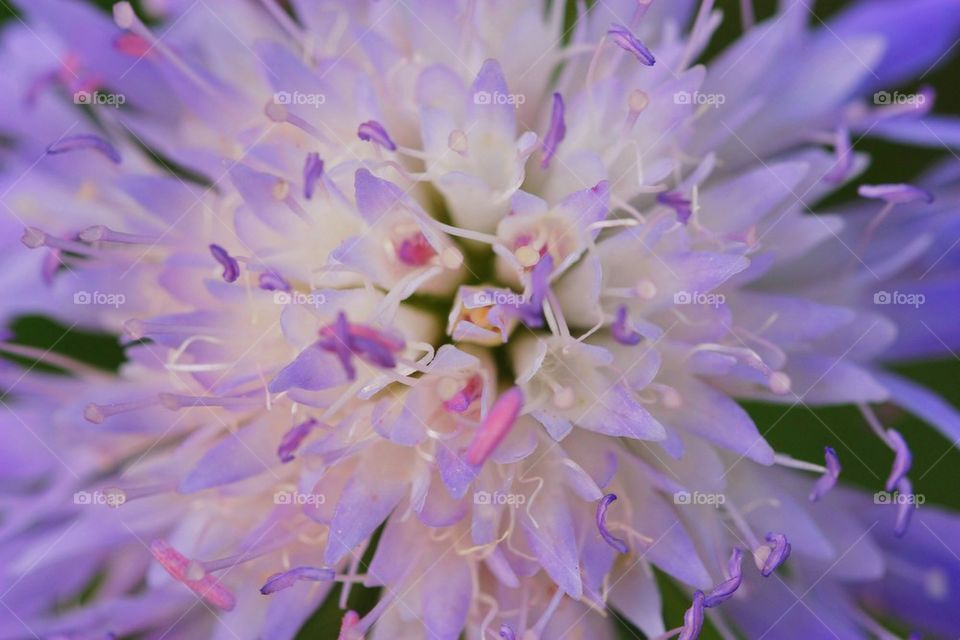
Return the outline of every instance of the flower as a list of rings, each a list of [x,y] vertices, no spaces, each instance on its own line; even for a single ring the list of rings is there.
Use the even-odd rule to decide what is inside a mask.
[[[960,348],[955,312],[960,171],[948,163],[914,184],[859,184],[867,160],[852,141],[871,133],[931,145],[956,123],[931,114],[932,92],[917,93],[911,105],[866,99],[923,73],[947,54],[960,29],[952,0],[857,4],[826,24],[804,2],[784,7],[704,64],[697,64],[721,18],[711,2],[599,1],[564,35],[564,3],[516,2],[151,2],[146,22],[127,1],[115,4],[112,20],[83,3],[34,0],[3,33],[0,105],[11,146],[3,146],[4,239],[2,320],[9,325],[26,312],[118,336],[126,361],[114,372],[4,337],[0,350],[34,363],[3,366],[4,487],[0,539],[4,584],[0,637],[221,636],[291,638],[336,585],[342,585],[340,638],[612,638],[611,607],[650,637],[696,638],[711,620],[753,636],[797,637],[891,635],[881,624],[891,619],[938,635],[955,631],[957,516],[922,503],[911,482],[910,436],[885,425],[872,407],[889,401],[960,438],[960,415],[930,391],[888,370],[888,363]],[[880,499],[843,485],[841,459],[858,456],[837,436],[822,465],[776,452],[738,401],[750,399],[792,405],[856,404],[893,461]],[[656,568],[691,599],[682,620],[664,620]],[[855,182],[861,197],[836,214],[807,215],[827,194]],[[371,611],[347,610],[347,593],[356,584],[383,589]]]

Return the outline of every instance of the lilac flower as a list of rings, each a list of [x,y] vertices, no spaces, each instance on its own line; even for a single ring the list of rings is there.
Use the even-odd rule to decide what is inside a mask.
[[[149,3],[150,20],[119,1],[111,19],[78,1],[35,0],[1,34],[2,161],[0,353],[31,361],[0,366],[3,504],[0,508],[1,637],[292,637],[336,587],[343,595],[339,638],[616,638],[608,606],[651,637],[697,638],[709,619],[743,637],[821,638],[826,620],[838,637],[884,636],[887,620],[943,637],[960,628],[956,608],[958,516],[923,503],[907,440],[873,413],[873,404],[892,403],[960,439],[960,413],[888,365],[958,351],[956,256],[960,171],[952,161],[909,184],[859,185],[866,162],[855,141],[869,135],[927,145],[955,139],[956,120],[924,108],[869,104],[874,92],[907,83],[947,55],[960,33],[960,15],[939,0],[905,3],[860,2],[825,24],[790,3],[699,65],[721,18],[710,3],[614,1],[585,11],[568,43],[563,3],[414,0],[400,3],[227,1]],[[881,501],[842,482],[839,455],[826,446],[823,465],[776,452],[739,401],[810,406],[855,405],[894,459]],[[6,329],[27,313],[116,335],[126,360],[115,372],[21,343]],[[657,572],[681,587],[690,603],[682,618],[664,619]],[[848,181],[861,197],[831,213],[808,213]],[[370,610],[346,610],[348,589],[361,584],[381,594]],[[83,101],[93,95],[123,96],[124,109]],[[916,306],[884,302],[892,291],[926,301]]]

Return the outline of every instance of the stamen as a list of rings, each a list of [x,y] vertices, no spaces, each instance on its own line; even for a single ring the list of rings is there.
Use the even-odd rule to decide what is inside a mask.
[[[156,243],[157,239],[153,237],[140,234],[136,234],[114,231],[103,225],[96,225],[87,228],[78,234],[80,240],[91,243],[96,242],[110,242],[124,244],[131,244],[152,245]]]
[[[26,227],[21,238],[22,244],[28,248],[33,249],[44,247],[48,248],[52,250],[64,251],[92,258],[97,256],[96,252],[92,250],[90,246],[75,241],[64,239],[48,234],[42,230],[34,227]]]
[[[159,539],[152,542],[150,548],[154,557],[172,577],[211,604],[225,611],[230,611],[235,607],[236,601],[232,593],[220,584],[216,578],[205,573],[201,567],[184,556],[164,541]]]
[[[318,140],[327,144],[333,145],[333,141],[315,126],[303,118],[290,112],[285,105],[270,101],[265,107],[264,112],[268,119],[278,124],[288,124],[297,128]]]
[[[287,463],[291,461],[295,458],[295,453],[303,441],[315,427],[319,425],[318,420],[311,418],[293,427],[283,435],[277,452],[278,456],[282,463]]]
[[[501,624],[499,631],[500,637],[504,640],[516,640],[516,635],[512,628],[506,624]]]
[[[825,181],[833,184],[837,184],[843,181],[849,174],[853,165],[853,150],[848,127],[840,126],[836,131],[834,139],[834,150],[836,157],[836,164],[824,178]]]
[[[566,128],[564,118],[564,102],[560,93],[556,91],[553,96],[552,108],[549,127],[547,132],[543,140],[543,153],[541,161],[541,168],[546,169],[549,167],[550,161],[556,151],[557,147],[564,139],[566,132]]]
[[[815,502],[820,499],[835,486],[842,468],[835,450],[831,447],[825,447],[824,452],[825,452],[826,472],[817,480],[809,497],[810,501]]]
[[[396,151],[397,147],[381,123],[374,120],[370,120],[361,124],[358,129],[358,137],[362,140],[371,142],[390,151]]]
[[[338,640],[360,640],[362,637],[362,632],[357,628],[360,623],[360,617],[354,610],[349,610],[344,615],[339,633]]]
[[[755,21],[755,17],[752,0],[740,0],[741,21],[743,29],[746,32],[753,28]]]
[[[516,249],[514,255],[522,267],[527,268],[535,266],[541,257],[539,252],[531,246],[525,245]]]
[[[729,355],[736,359],[743,364],[761,373],[767,377],[767,386],[774,394],[781,395],[790,392],[792,384],[790,377],[785,372],[772,370],[759,356],[753,349],[748,348],[734,347],[713,343],[704,343],[694,348],[693,352],[704,350]]]
[[[411,266],[423,266],[437,255],[436,251],[421,231],[414,234],[403,239],[395,249],[397,258],[404,264]]]
[[[137,318],[133,318],[124,322],[122,335],[125,341],[134,341],[141,340],[147,337],[161,337],[178,338],[184,340],[201,337],[210,341],[218,339],[209,335],[217,333],[217,328],[210,326],[179,324],[171,322],[163,322],[147,321]]]
[[[332,581],[335,577],[335,572],[331,569],[306,566],[301,566],[282,572],[276,573],[269,577],[265,583],[260,589],[260,593],[264,595],[269,595],[292,586],[298,581]]]
[[[46,151],[50,155],[55,155],[80,150],[93,150],[99,152],[115,164],[120,164],[122,161],[121,155],[111,144],[101,137],[93,134],[79,134],[64,137],[48,146]]]
[[[702,591],[698,589],[694,594],[691,606],[687,610],[684,615],[684,624],[677,640],[696,640],[699,636],[703,625],[704,615],[704,601],[705,597]]]
[[[524,402],[524,395],[520,387],[512,387],[501,395],[495,402],[468,446],[465,455],[466,461],[473,466],[478,466],[484,463],[507,435],[515,423]]]
[[[263,403],[262,397],[254,397],[227,396],[223,397],[215,396],[191,396],[191,395],[162,392],[158,396],[160,404],[170,410],[178,410],[186,408],[207,407],[220,407],[230,409],[244,409],[260,407]]]
[[[893,491],[894,488],[909,472],[912,465],[912,457],[911,452],[907,444],[899,432],[893,429],[887,429],[886,433],[887,437],[887,442],[894,452],[895,456],[890,475],[886,481],[885,488],[887,492]]]
[[[761,545],[753,551],[754,560],[757,567],[761,572],[764,577],[768,577],[784,562],[788,559],[791,551],[791,547],[785,535],[781,534],[768,533],[765,538],[768,544]]]
[[[402,339],[392,336],[366,325],[348,323],[345,314],[340,311],[335,322],[322,328],[319,333],[323,339],[317,342],[317,346],[326,351],[336,354],[345,370],[349,379],[353,381],[356,377],[356,371],[352,361],[352,356],[357,356],[372,364],[388,369],[393,369],[396,365],[396,355],[403,351],[405,344]]]
[[[647,66],[654,66],[655,62],[655,58],[651,51],[631,32],[629,28],[623,25],[613,24],[608,30],[607,35],[611,37],[613,42],[629,53],[633,54],[639,62]]]
[[[890,204],[903,204],[918,201],[922,201],[930,205],[934,200],[934,196],[929,192],[920,188],[905,184],[883,184],[881,185],[861,185],[858,189],[858,194],[862,197],[874,199],[879,199]]]
[[[679,222],[685,225],[687,224],[692,214],[692,205],[691,201],[678,192],[665,192],[657,195],[657,201],[662,204],[671,208],[675,211]]]
[[[319,157],[318,153],[313,152],[309,154],[308,152],[303,171],[304,187],[304,198],[310,200],[314,194],[316,182],[321,179],[324,173],[324,162]]]
[[[607,509],[610,504],[618,498],[615,494],[610,493],[603,496],[598,504],[596,514],[596,524],[601,536],[605,542],[621,554],[625,554],[629,552],[629,548],[623,540],[616,537],[607,529],[605,519]]]
[[[64,355],[46,349],[8,342],[15,337],[5,330],[0,330],[0,352],[33,360],[37,363],[42,362],[48,365],[62,369],[78,377],[97,376],[102,377],[106,375],[103,371]],[[4,395],[0,395],[1,401]]]
[[[728,570],[730,577],[713,588],[706,596],[703,603],[704,607],[711,608],[717,606],[732,597],[739,587],[742,580],[742,565],[743,551],[738,547],[734,547],[730,558],[728,562]]]
[[[462,389],[457,390],[454,394],[443,402],[444,410],[454,413],[464,413],[476,399],[480,398],[483,384],[482,378],[478,375],[473,375],[467,382]]]
[[[158,404],[159,400],[155,396],[142,400],[103,405],[94,403],[90,403],[85,407],[84,414],[84,418],[89,422],[96,424],[101,424],[109,417],[132,411],[144,409]]]
[[[907,477],[903,477],[898,480],[896,488],[898,493],[897,509],[894,528],[894,535],[899,538],[905,535],[909,526],[915,506],[915,501],[912,489],[912,484]]]
[[[150,47],[159,52],[177,68],[183,74],[199,87],[209,92],[213,91],[211,85],[197,73],[178,55],[168,46],[162,42],[162,38],[157,38],[137,16],[130,2],[125,1],[113,4],[113,15],[115,24],[121,29],[127,30],[139,36],[149,43]]]
[[[528,292],[529,290],[528,300],[516,307],[520,318],[527,326],[535,328],[542,325],[542,317],[543,303],[549,292],[549,279],[553,271],[553,258],[549,253],[542,256],[530,272]]]
[[[643,336],[628,324],[628,310],[626,305],[620,305],[616,311],[616,317],[611,326],[611,333],[616,341],[627,346],[633,346],[639,344],[642,340]]]
[[[292,289],[288,282],[275,272],[264,272],[259,275],[258,281],[260,289],[270,291],[277,291],[288,292]]]
[[[223,268],[222,276],[225,282],[231,283],[237,280],[240,274],[239,264],[236,259],[230,256],[226,250],[217,244],[210,244],[209,248],[214,258]]]

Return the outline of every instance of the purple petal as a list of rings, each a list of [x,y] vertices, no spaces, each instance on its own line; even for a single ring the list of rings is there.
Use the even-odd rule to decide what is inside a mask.
[[[370,120],[361,124],[358,129],[358,137],[362,140],[372,142],[390,151],[396,151],[397,147],[382,124],[374,120]]]
[[[264,595],[269,595],[292,586],[298,581],[306,580],[309,581],[331,581],[335,578],[335,574],[333,570],[328,568],[321,568],[306,566],[302,566],[271,575],[260,589],[260,593]]]
[[[609,545],[620,553],[625,554],[629,552],[629,548],[624,541],[614,536],[606,527],[605,518],[606,512],[609,505],[618,498],[615,494],[611,493],[603,496],[598,504],[596,514],[596,524],[601,536]]]
[[[566,133],[566,128],[564,118],[564,102],[560,93],[556,92],[553,95],[553,100],[549,128],[543,140],[543,153],[541,161],[541,167],[547,170],[551,159],[555,153],[558,145],[563,141]]]
[[[628,325],[627,314],[628,311],[626,305],[621,305],[617,308],[615,321],[611,324],[611,333],[616,341],[627,346],[633,346],[639,344],[642,339],[642,335]]]
[[[223,272],[222,276],[225,282],[232,283],[238,279],[240,272],[239,265],[236,259],[230,256],[228,252],[218,244],[210,244],[209,247],[211,253],[215,259],[223,268]]]
[[[614,24],[609,29],[607,35],[611,37],[616,44],[626,51],[632,54],[643,64],[647,66],[653,66],[655,63],[655,58],[651,51],[625,26]]]
[[[341,368],[336,366],[336,361],[327,353],[313,346],[309,346],[300,353],[294,361],[282,369],[270,383],[268,388],[271,393],[280,393],[295,388],[313,391],[331,388],[345,383],[348,379]]]
[[[825,447],[825,454],[826,472],[817,480],[809,497],[810,501],[815,502],[819,500],[835,486],[842,468],[835,450],[831,447]]]
[[[120,164],[122,159],[119,153],[111,144],[101,137],[93,134],[79,134],[64,137],[51,144],[47,148],[47,153],[51,155],[56,155],[70,152],[78,150],[93,150],[102,154],[116,164]]]
[[[858,189],[858,194],[862,197],[874,199],[879,199],[892,204],[901,204],[922,201],[928,204],[934,202],[934,197],[930,192],[907,184],[884,184],[882,185],[861,185]]]

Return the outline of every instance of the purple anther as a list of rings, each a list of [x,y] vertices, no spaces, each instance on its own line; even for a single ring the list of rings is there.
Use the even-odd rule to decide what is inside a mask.
[[[596,514],[596,525],[601,536],[607,544],[617,551],[622,554],[628,553],[629,549],[624,541],[614,536],[606,527],[606,512],[610,504],[618,498],[615,494],[610,493],[603,496],[598,504]]]
[[[231,283],[237,280],[240,274],[239,264],[235,258],[231,257],[227,251],[219,245],[210,243],[209,248],[211,253],[215,259],[223,268],[222,276],[225,282]]]

